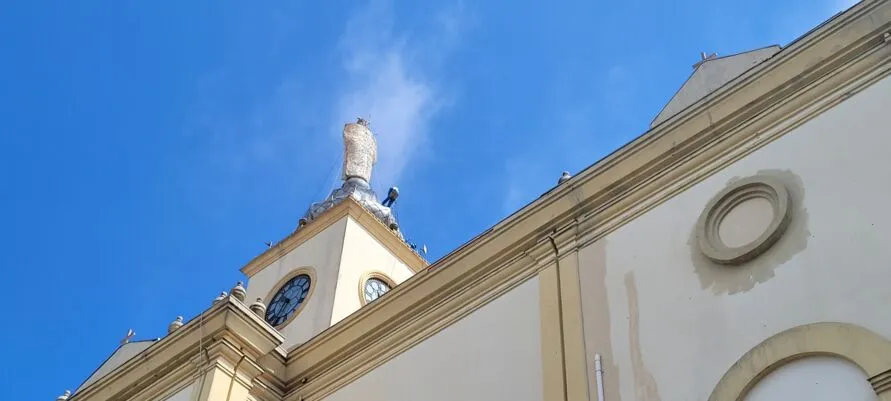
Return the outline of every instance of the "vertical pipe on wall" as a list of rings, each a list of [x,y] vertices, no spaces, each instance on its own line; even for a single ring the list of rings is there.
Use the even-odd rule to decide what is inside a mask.
[[[602,369],[601,358],[599,353],[595,355],[595,372],[596,376],[597,398],[598,401],[604,401],[604,392],[602,375],[603,375]]]

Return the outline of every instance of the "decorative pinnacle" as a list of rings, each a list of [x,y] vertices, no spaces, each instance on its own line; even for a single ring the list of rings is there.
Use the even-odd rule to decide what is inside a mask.
[[[249,306],[249,309],[259,316],[261,318],[265,318],[266,306],[263,302],[262,298],[257,298],[255,302]]]
[[[58,401],[63,401],[68,400],[71,394],[71,391],[69,390],[64,390],[66,391],[55,400]]]
[[[238,281],[234,287],[230,290],[230,294],[239,301],[244,302],[245,300],[246,295],[246,291],[241,281]]]
[[[714,53],[708,54],[705,52],[701,52],[700,54],[701,60],[694,64],[693,67],[694,69],[705,62],[713,59],[717,57],[717,53]]]
[[[168,327],[168,334],[169,334],[183,326],[183,317],[181,316],[177,316],[174,321],[171,322]]]
[[[215,298],[213,303],[217,303],[224,300],[228,295],[225,291],[224,291],[220,293],[220,295],[216,298]]]

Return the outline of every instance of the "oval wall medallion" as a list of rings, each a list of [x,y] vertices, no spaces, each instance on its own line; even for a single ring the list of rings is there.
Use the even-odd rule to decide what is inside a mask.
[[[710,260],[719,264],[738,265],[753,259],[768,249],[782,236],[792,217],[792,200],[790,194],[782,182],[772,177],[756,176],[737,181],[714,197],[708,204],[699,219],[696,230],[700,249]]]

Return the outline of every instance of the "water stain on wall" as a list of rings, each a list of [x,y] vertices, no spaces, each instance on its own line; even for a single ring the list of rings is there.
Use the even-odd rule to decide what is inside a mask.
[[[691,234],[688,242],[694,271],[698,277],[703,289],[709,289],[716,294],[733,294],[747,291],[775,276],[775,270],[798,253],[804,250],[811,235],[807,227],[808,217],[807,209],[804,207],[805,191],[803,183],[800,177],[788,170],[763,170],[756,173],[760,176],[769,176],[779,179],[784,183],[792,198],[792,218],[782,237],[769,249],[752,260],[739,265],[728,266],[713,262],[702,253],[699,247],[695,223],[691,228]],[[735,177],[727,182],[728,187],[743,177]]]
[[[615,361],[613,351],[611,339],[611,326],[609,302],[607,289],[606,240],[601,239],[579,251],[579,274],[583,315],[583,325],[585,336],[586,359],[588,366],[588,371],[593,375],[595,368],[594,364],[595,354],[599,353],[602,359],[604,395],[606,399],[613,401],[621,401],[619,369]],[[593,401],[596,397],[596,381],[592,376],[589,380],[589,392]]]
[[[625,283],[629,314],[629,344],[634,381],[635,391],[635,400],[642,401],[657,401],[661,400],[656,382],[652,374],[645,365],[641,348],[640,331],[639,322],[640,318],[639,314],[638,295],[634,272],[629,272],[625,274],[624,283]]]

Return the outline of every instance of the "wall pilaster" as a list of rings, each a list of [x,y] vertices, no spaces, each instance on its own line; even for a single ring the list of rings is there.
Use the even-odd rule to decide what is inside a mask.
[[[225,401],[236,400],[240,401],[247,400],[250,392],[254,385],[254,380],[264,371],[254,357],[240,349],[235,345],[223,339],[208,347],[206,369],[203,374],[202,383],[196,401]]]

